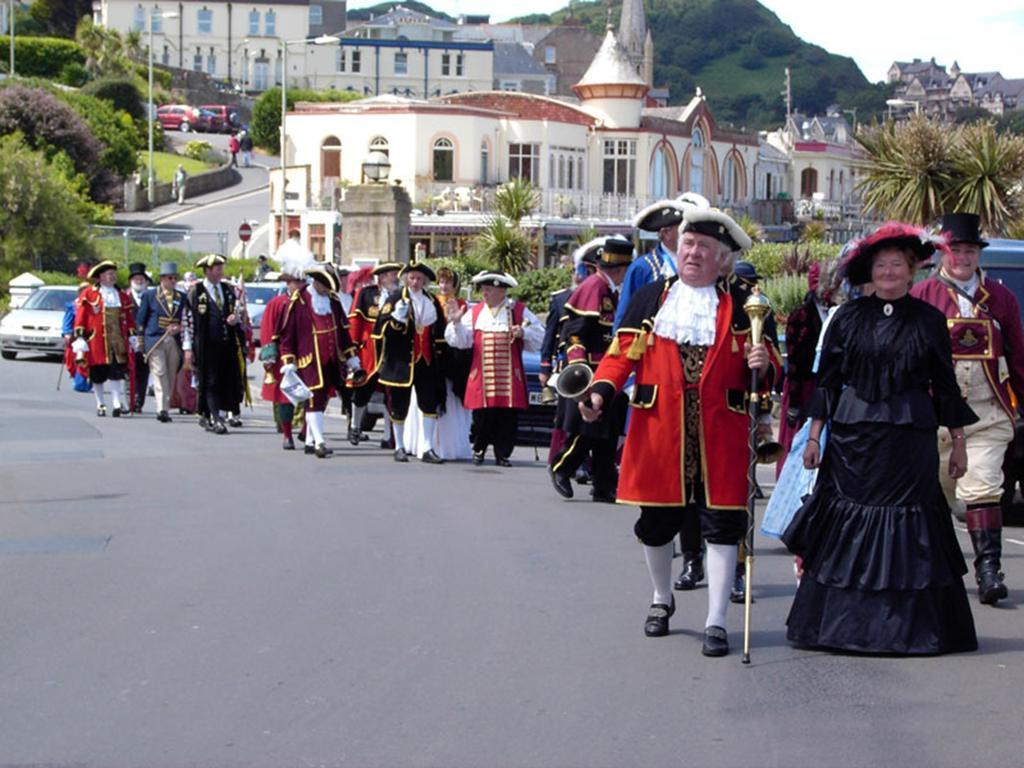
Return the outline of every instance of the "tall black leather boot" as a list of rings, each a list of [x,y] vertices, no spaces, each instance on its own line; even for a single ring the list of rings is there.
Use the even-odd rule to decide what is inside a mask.
[[[1000,572],[1001,562],[1001,545],[1002,511],[998,505],[967,509],[967,524],[975,554],[974,567],[980,602],[989,605],[994,605],[998,600],[1007,598],[1008,590],[1003,581],[1004,575]]]

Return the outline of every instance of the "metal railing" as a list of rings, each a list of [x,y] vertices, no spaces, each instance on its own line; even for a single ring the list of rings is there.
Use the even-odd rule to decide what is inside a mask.
[[[177,261],[181,270],[186,270],[202,255],[213,253],[228,257],[228,231],[198,230],[169,227],[145,227],[95,225],[90,227],[93,238],[100,247],[103,256],[128,263],[140,262],[157,269],[162,261]]]

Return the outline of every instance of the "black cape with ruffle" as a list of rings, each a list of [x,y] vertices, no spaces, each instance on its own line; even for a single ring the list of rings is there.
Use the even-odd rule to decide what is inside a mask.
[[[930,654],[975,650],[978,644],[963,579],[967,569],[939,483],[936,427],[961,427],[978,419],[962,398],[955,377],[945,316],[929,305],[909,296],[890,302],[871,297],[852,301],[839,309],[826,333],[819,370],[818,388],[811,403],[810,417],[830,421],[829,437],[814,493],[798,512],[782,537],[789,550],[803,557],[804,574],[788,619],[788,638],[799,645],[875,653]]]

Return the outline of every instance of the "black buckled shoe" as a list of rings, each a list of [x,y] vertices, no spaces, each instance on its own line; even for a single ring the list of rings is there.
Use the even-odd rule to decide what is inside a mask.
[[[212,423],[212,432],[219,435],[224,435],[228,434],[227,426],[222,419],[218,419]]]
[[[313,455],[317,452],[315,446],[308,444],[304,444],[304,455]]]
[[[674,589],[680,591],[688,591],[696,589],[699,584],[705,577],[703,565],[703,559],[700,553],[683,553],[683,567],[682,571],[674,584]]]
[[[205,416],[200,416],[198,420],[198,426],[206,431],[210,431],[212,426],[210,420]]]
[[[333,454],[333,449],[327,447],[325,443],[318,443],[315,448],[315,455],[319,458],[323,459]]]
[[[101,405],[97,407],[97,417],[107,417],[107,409],[105,405]]]
[[[484,452],[477,452],[473,451],[472,461],[474,465],[479,466],[483,464],[485,460],[485,456]]]
[[[380,448],[387,450],[394,450],[396,447],[395,442],[393,436],[392,438],[388,438],[380,440]]]
[[[501,467],[511,467],[512,465],[511,461],[505,457],[495,457],[495,465]]]
[[[167,411],[159,411],[157,415],[157,420],[162,423],[170,423],[172,420]]]
[[[421,459],[422,463],[435,464],[442,464],[446,461],[438,455],[432,448],[424,453]]]
[[[408,456],[404,448],[400,447],[395,450],[393,456],[395,462],[402,463],[408,463]]]
[[[614,504],[616,501],[616,494],[605,491],[600,491],[595,488],[591,492],[592,501],[600,503],[605,503]]]
[[[294,451],[296,447],[295,443],[293,438],[284,438],[282,445],[282,449],[285,450]]]
[[[243,426],[243,422],[238,416],[233,416],[228,419],[228,425],[235,428],[239,428]]]
[[[114,418],[119,418],[122,414],[122,407],[116,406],[112,409],[111,416]]]
[[[729,651],[728,636],[726,630],[722,627],[713,625],[705,628],[702,650],[702,655],[710,657],[719,657],[727,655]]]
[[[550,473],[553,486],[558,493],[564,498],[569,499],[573,498],[574,493],[572,487],[571,482],[569,477],[552,469]]]
[[[644,632],[647,637],[659,637],[669,635],[669,620],[675,611],[675,600],[673,596],[670,606],[660,603],[655,603],[651,605],[644,625]]]
[[[349,428],[347,437],[349,442],[352,446],[358,446],[363,439],[361,432],[357,429],[353,429]]]

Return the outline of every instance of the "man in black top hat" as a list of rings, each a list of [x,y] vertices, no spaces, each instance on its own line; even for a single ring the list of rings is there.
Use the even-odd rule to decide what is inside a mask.
[[[227,434],[226,414],[239,413],[247,382],[244,352],[245,339],[240,320],[240,311],[237,294],[230,284],[223,282],[225,258],[212,253],[196,262],[196,267],[203,270],[205,277],[190,289],[188,299],[192,327],[190,333],[193,343],[193,352],[185,352],[186,364],[191,365],[193,356],[198,385],[198,405],[201,426],[217,434]]]
[[[581,372],[581,366],[592,372],[601,361],[612,339],[612,330],[619,290],[633,255],[633,244],[623,236],[606,237],[597,254],[598,272],[586,280],[576,289],[566,303],[561,328],[561,345],[567,363],[559,374],[559,392],[566,392],[564,381]],[[566,442],[562,449],[553,457],[550,468],[553,484],[557,492],[565,498],[574,496],[570,480],[589,454],[592,459],[592,499],[598,502],[614,502],[617,482],[615,467],[615,453],[624,415],[621,409],[612,409],[608,416],[595,423],[585,423],[575,403],[564,397],[560,409]]]
[[[404,286],[390,293],[378,316],[372,337],[381,342],[379,381],[385,387],[395,440],[394,459],[398,462],[408,461],[404,445],[404,424],[411,402],[411,393],[414,386],[418,406],[423,415],[424,438],[428,446],[433,444],[438,408],[443,402],[445,394],[441,358],[445,350],[445,314],[437,298],[425,291],[427,284],[435,279],[435,274],[427,265],[413,262],[405,266],[400,273],[405,282]],[[423,454],[422,462],[434,464],[443,463],[443,459],[431,448]]]
[[[1001,566],[1003,460],[1007,445],[1014,439],[1016,421],[1024,395],[1024,339],[1018,303],[1013,293],[1001,284],[987,278],[979,266],[981,252],[988,244],[981,236],[978,215],[957,213],[942,216],[941,233],[948,245],[936,274],[914,286],[910,293],[940,309],[947,318],[957,379],[964,397],[980,419],[963,429],[969,463],[965,475],[955,480],[940,471],[940,481],[950,505],[964,515],[976,555],[974,566],[980,602],[991,605],[1009,596]],[[946,467],[953,445],[948,435],[939,436],[940,467]]]

